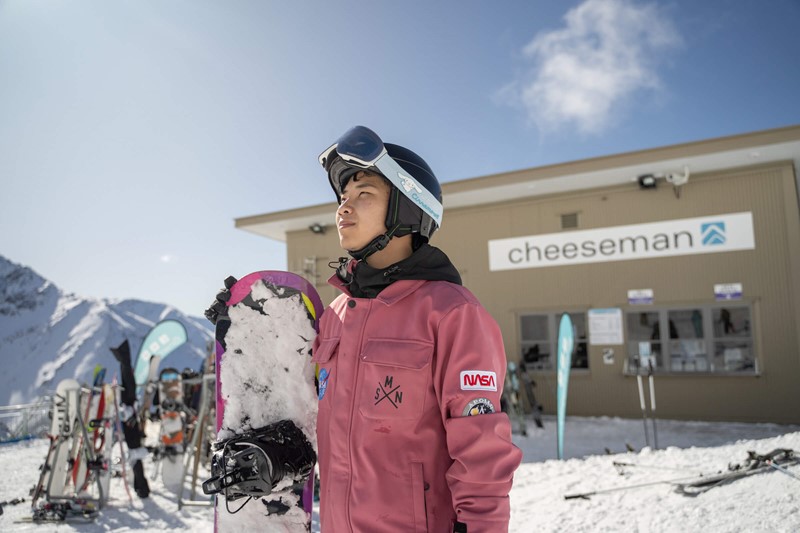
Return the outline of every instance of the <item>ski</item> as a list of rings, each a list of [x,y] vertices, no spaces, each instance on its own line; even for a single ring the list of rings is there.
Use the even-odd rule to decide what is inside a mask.
[[[742,478],[777,470],[776,466],[782,468],[789,466],[800,464],[800,458],[794,450],[780,448],[766,454],[759,454],[753,451],[749,451],[747,460],[741,464],[730,464],[727,472],[718,472],[711,474],[695,474],[678,478],[661,480],[604,489],[600,489],[578,493],[566,494],[563,499],[588,499],[593,496],[663,484],[668,484],[673,486],[676,492],[688,496],[694,497],[714,488],[727,484]],[[653,468],[654,464],[647,467]]]
[[[512,432],[523,436],[527,436],[527,426],[522,409],[520,398],[520,383],[517,364],[513,361],[507,363],[507,370],[503,392],[502,402],[504,411],[508,414],[510,420],[517,423],[512,428]]]
[[[133,501],[128,482],[126,465],[127,461],[125,450],[123,444],[124,440],[124,433],[119,412],[119,400],[117,396],[117,391],[119,388],[116,373],[112,379],[111,390],[111,399],[114,412],[113,426],[114,437],[112,441],[116,440],[119,444],[120,452],[119,462],[120,466],[120,477],[122,477],[125,490],[130,504]],[[109,472],[113,466],[109,463]],[[109,449],[109,459],[111,456],[111,449]]]
[[[753,451],[748,452],[748,459],[742,464],[730,465],[728,472],[702,477],[688,482],[676,483],[676,491],[687,496],[696,496],[716,487],[728,484],[742,478],[775,470],[775,466],[784,468],[791,465],[800,464],[800,459],[792,449],[776,449],[766,454],[759,454]]]
[[[534,420],[535,425],[539,428],[544,428],[542,417],[543,408],[542,405],[538,402],[534,393],[535,381],[530,377],[524,361],[520,361],[519,366],[519,372],[525,392]]]

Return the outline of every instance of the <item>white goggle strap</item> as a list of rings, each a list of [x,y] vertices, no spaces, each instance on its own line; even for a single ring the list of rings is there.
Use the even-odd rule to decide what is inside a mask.
[[[431,217],[441,229],[442,222],[443,208],[441,202],[430,193],[427,189],[423,187],[400,166],[388,153],[385,153],[375,161],[374,166],[395,186],[407,197],[415,204]]]

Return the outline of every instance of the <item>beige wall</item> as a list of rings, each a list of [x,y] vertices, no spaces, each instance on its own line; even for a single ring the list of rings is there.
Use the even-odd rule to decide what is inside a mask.
[[[752,304],[755,343],[760,372],[759,376],[657,375],[658,416],[666,418],[787,422],[800,423],[800,358],[798,305],[800,301],[800,216],[792,164],[785,163],[693,176],[677,199],[670,185],[661,182],[656,190],[640,190],[636,185],[525,199],[500,204],[446,210],[443,227],[432,242],[444,250],[461,272],[465,285],[473,291],[497,320],[503,332],[508,358],[520,359],[518,314],[529,312],[555,312],[612,307],[627,309],[627,289],[653,288],[656,306],[704,304],[714,302],[713,283],[743,283],[744,301]],[[748,211],[753,213],[756,250],[496,272],[488,268],[488,240],[560,232],[561,214],[579,212],[579,230]],[[590,346],[589,370],[572,372],[567,413],[574,415],[640,416],[635,377],[623,376],[624,346],[615,346],[615,364],[603,365],[601,346]],[[316,257],[317,287],[327,304],[336,293],[324,283],[332,271],[326,264],[341,255],[333,225],[324,236],[306,231],[290,232],[287,239],[289,269],[310,276],[310,272],[303,272],[303,258]],[[537,395],[548,413],[555,411],[555,373],[536,372]]]

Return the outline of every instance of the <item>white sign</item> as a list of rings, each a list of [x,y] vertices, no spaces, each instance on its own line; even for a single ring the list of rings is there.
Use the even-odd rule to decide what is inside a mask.
[[[652,304],[654,297],[654,293],[652,289],[640,289],[638,290],[628,290],[628,303],[631,305],[641,305]]]
[[[641,259],[755,249],[752,212],[739,213],[621,226],[492,240],[488,242],[490,270],[494,271]]]
[[[730,284],[715,284],[714,287],[715,299],[719,301],[728,300],[741,299],[743,292],[743,288],[741,283],[734,283]]]
[[[622,310],[618,308],[611,308],[609,309],[592,309],[588,310],[589,336],[590,345],[623,345]]]

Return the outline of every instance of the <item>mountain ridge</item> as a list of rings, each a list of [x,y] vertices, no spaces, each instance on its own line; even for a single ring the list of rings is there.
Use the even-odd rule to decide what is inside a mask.
[[[153,325],[165,319],[179,320],[187,329],[188,342],[175,350],[162,364],[180,369],[188,368],[199,369],[209,352],[213,331],[204,319],[186,315],[170,305],[133,299],[107,299],[89,298],[66,292],[27,266],[16,264],[0,254],[0,362],[0,405],[27,403],[52,392],[62,379],[73,378],[83,383],[90,383],[93,370],[97,364],[106,367],[109,379],[119,372],[119,364],[108,349],[128,338],[134,363],[142,342]]]

